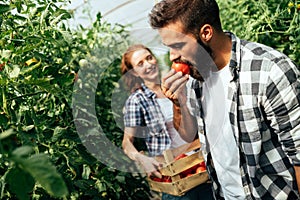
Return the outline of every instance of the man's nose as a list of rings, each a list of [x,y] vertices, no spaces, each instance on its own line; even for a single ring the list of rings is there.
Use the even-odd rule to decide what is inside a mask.
[[[144,63],[144,66],[148,68],[151,67],[152,67],[152,65],[151,61],[146,60]]]
[[[179,58],[180,56],[178,52],[174,49],[171,48],[170,51],[170,56],[169,57],[170,61],[173,61]]]

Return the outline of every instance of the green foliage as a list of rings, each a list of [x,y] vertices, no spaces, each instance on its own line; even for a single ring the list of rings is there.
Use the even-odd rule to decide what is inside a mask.
[[[92,137],[99,138],[98,132],[93,129],[87,129],[87,134],[82,137],[78,134],[79,127],[75,126],[76,120],[80,119],[86,108],[85,104],[74,104],[74,91],[76,94],[76,86],[88,89],[77,96],[84,99],[83,102],[93,106],[90,111],[84,113],[90,116],[92,127],[101,125],[103,134],[118,148],[123,134],[113,121],[113,115],[110,107],[111,93],[120,77],[119,68],[121,54],[128,45],[128,34],[123,26],[119,25],[114,26],[103,21],[100,13],[90,28],[79,27],[74,31],[70,30],[66,24],[66,20],[72,17],[70,11],[63,9],[64,0],[41,1],[37,0],[15,1],[4,0],[0,5],[0,112],[0,172],[0,199],[131,199],[140,199],[149,197],[149,188],[143,177],[137,174],[126,173],[110,167],[102,163],[98,159],[109,157],[101,152],[94,154],[87,147],[83,141],[87,139],[95,145],[95,151],[102,145],[101,141],[91,139]],[[128,158],[124,156],[124,163],[130,163]],[[89,66],[93,66],[92,70],[86,70]],[[90,103],[95,99],[96,103]]]
[[[48,157],[44,154],[35,154],[27,158],[27,154],[31,153],[32,148],[28,146],[23,146],[14,150],[9,158],[16,164],[16,167],[9,170],[6,178],[11,191],[15,192],[17,196],[21,199],[29,199],[29,195],[28,195],[34,186],[34,179],[50,194],[55,197],[63,197],[67,195],[68,191],[64,182],[60,175],[57,171],[55,167],[49,162]],[[25,187],[21,184],[14,180],[21,180]]]
[[[90,28],[79,27],[75,30],[70,30],[65,22],[72,17],[72,12],[63,8],[64,0],[41,1],[37,0],[5,0],[0,3],[0,149],[0,199],[7,199],[146,199],[150,197],[148,185],[141,175],[121,171],[112,166],[118,165],[131,170],[136,170],[132,162],[119,149],[123,134],[121,129],[115,122],[115,117],[120,118],[123,94],[112,96],[115,89],[122,90],[122,86],[118,82],[120,78],[119,67],[121,55],[130,42],[124,26],[118,25],[113,26],[103,21],[100,12]],[[299,64],[299,34],[299,1],[290,2],[286,0],[280,2],[263,0],[255,1],[220,1],[222,19],[225,29],[232,31],[242,38],[257,41],[274,47],[284,52]],[[112,110],[112,100],[119,104]]]
[[[300,1],[298,0],[244,0],[217,0],[218,4],[219,2],[222,23],[225,30],[231,31],[238,35],[241,38],[262,43],[272,47],[284,53],[296,62],[299,67],[300,63]]]

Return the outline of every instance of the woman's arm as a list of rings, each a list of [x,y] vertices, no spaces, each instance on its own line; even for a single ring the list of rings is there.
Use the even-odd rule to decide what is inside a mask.
[[[133,144],[134,142],[134,138],[133,133],[135,132],[134,128],[129,128],[125,127],[125,130],[122,143],[122,147],[123,149],[125,154],[131,159],[136,161],[137,160],[136,157],[139,153],[136,148],[135,148]]]
[[[139,152],[135,147],[133,143],[134,141],[134,136],[136,132],[136,128],[134,127],[125,127],[125,129],[122,143],[122,147],[124,151],[125,154],[131,159],[138,162],[138,163],[142,165],[143,169],[147,174],[149,176],[155,176],[161,178],[161,175],[159,171],[158,172],[159,167],[161,167],[160,163],[153,158],[151,157],[149,157]]]

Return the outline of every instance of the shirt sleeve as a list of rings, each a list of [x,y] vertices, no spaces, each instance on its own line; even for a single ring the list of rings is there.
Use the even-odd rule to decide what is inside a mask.
[[[127,127],[133,127],[142,126],[143,124],[143,113],[140,105],[141,105],[138,101],[138,99],[134,96],[130,96],[127,100],[123,111],[124,115],[124,126]]]
[[[288,156],[292,161],[294,165],[300,165],[300,77],[299,68],[295,65],[288,59],[281,59],[271,68],[270,76],[268,81],[266,93],[267,97],[267,104],[266,108],[267,117],[270,121],[272,127],[278,135],[284,150]]]

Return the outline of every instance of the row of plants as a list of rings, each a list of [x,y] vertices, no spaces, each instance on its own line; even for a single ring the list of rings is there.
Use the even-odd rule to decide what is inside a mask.
[[[110,108],[111,96],[112,91],[120,77],[119,68],[121,54],[128,45],[129,35],[124,26],[120,25],[112,25],[104,21],[100,12],[89,28],[80,26],[73,30],[69,28],[67,19],[72,18],[72,11],[65,9],[66,1],[60,0],[41,1],[37,0],[5,0],[0,3],[0,82],[1,90],[0,109],[0,199],[137,199],[146,198],[150,195],[148,186],[143,177],[137,173],[129,173],[124,170],[116,169],[112,164],[103,162],[104,158],[112,156],[101,139],[108,137],[110,142],[109,146],[119,147],[123,132],[113,121],[113,115]],[[83,120],[89,120],[89,127],[75,123]],[[119,158],[127,162],[126,157],[120,154]],[[84,130],[80,135],[78,130]],[[88,147],[92,142],[93,148]]]
[[[226,30],[231,31],[238,35],[240,38],[249,40],[259,42],[272,47],[284,53],[292,59],[300,67],[300,1],[298,0],[225,0],[227,1],[217,0],[220,7],[221,18],[223,26]]]

